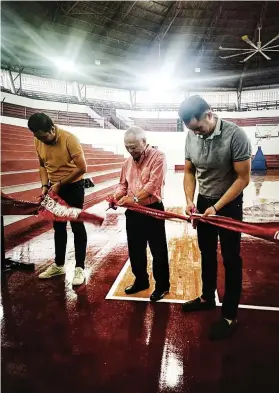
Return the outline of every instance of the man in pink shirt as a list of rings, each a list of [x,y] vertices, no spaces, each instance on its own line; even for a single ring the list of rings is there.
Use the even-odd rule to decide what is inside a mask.
[[[131,156],[124,162],[121,173],[120,182],[115,194],[115,197],[120,205],[127,203],[137,203],[152,208],[163,211],[164,207],[162,201],[167,167],[165,154],[147,144],[144,131],[138,127],[130,127],[126,132],[124,136],[125,147]],[[126,294],[133,294],[149,288],[149,279],[147,271],[147,243],[149,244],[150,250],[153,257],[153,275],[156,283],[155,290],[151,295],[150,300],[155,301],[162,299],[169,291],[169,269],[168,252],[165,228],[165,221],[127,209],[125,213],[126,217],[126,226],[129,254],[132,270],[135,277],[134,283],[125,289]]]

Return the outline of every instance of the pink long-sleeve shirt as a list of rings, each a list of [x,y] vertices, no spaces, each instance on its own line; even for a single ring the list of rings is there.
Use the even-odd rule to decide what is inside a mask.
[[[151,196],[141,201],[141,204],[147,205],[163,200],[163,188],[165,184],[165,179],[167,168],[166,158],[164,153],[147,145],[147,146],[140,159],[137,163],[132,157],[127,158],[123,165],[121,172],[119,185],[116,191],[117,196],[122,196],[126,195],[132,197],[139,191],[143,189],[148,192]]]

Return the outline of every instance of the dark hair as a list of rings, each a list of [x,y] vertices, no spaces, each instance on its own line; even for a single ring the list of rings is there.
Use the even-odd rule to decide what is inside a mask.
[[[199,121],[204,112],[210,109],[210,107],[208,103],[201,97],[197,95],[194,95],[183,101],[180,106],[179,111],[178,110],[179,115],[185,124],[189,123],[194,117]]]
[[[54,126],[54,124],[50,117],[48,116],[44,113],[35,113],[29,117],[28,124],[28,128],[34,133],[39,132],[37,131],[42,131],[46,133],[50,132],[52,127]]]

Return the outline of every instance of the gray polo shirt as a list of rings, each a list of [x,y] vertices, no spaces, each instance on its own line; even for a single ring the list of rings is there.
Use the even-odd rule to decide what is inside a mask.
[[[185,159],[192,162],[196,169],[196,174],[199,184],[199,193],[205,197],[218,199],[226,192],[233,183],[237,176],[233,168],[233,162],[237,162],[246,160],[250,158],[252,153],[251,143],[245,132],[235,124],[218,118],[214,132],[209,137],[205,138],[202,136],[196,135],[190,129],[187,135],[185,149]]]

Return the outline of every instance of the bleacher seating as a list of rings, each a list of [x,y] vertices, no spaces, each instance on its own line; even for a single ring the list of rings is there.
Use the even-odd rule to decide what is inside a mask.
[[[264,155],[264,156],[266,160],[266,169],[268,170],[275,169],[279,169],[279,155],[273,154],[275,155]],[[175,167],[175,171],[184,171],[184,164],[176,164]],[[252,156],[252,161],[254,157],[255,156]]]
[[[108,100],[100,100],[81,97],[81,102],[79,102],[77,97],[69,95],[26,90],[22,89],[19,93],[20,96],[26,97],[39,100],[44,100],[48,101],[66,103],[86,105],[97,108],[116,109],[131,109],[130,104],[123,102],[119,102]],[[218,112],[228,111],[226,112],[245,111],[253,111],[279,109],[279,100],[275,100],[271,101],[247,102],[242,103],[237,107],[236,103],[211,103],[212,110]],[[154,103],[150,104],[142,103],[137,103],[134,109],[141,111],[178,111],[180,103]],[[1,86],[1,91],[12,94],[11,90]]]
[[[254,110],[255,111],[264,110],[279,109],[279,101],[277,100],[273,101],[268,101],[256,102],[246,103],[242,103],[240,109],[242,111],[250,111]]]
[[[266,161],[266,169],[279,169],[279,155],[265,155]]]
[[[43,110],[12,104],[5,101],[1,103],[1,115],[6,116],[27,119],[34,113],[42,111],[51,117],[54,122],[64,125],[90,127],[99,128],[100,124],[86,113],[70,112],[55,110]],[[130,117],[134,124],[142,128],[147,131],[174,132],[177,130],[177,119],[173,118],[142,118]],[[253,118],[246,118],[242,119],[238,118],[225,118],[225,120],[234,122],[241,127],[249,127],[259,125],[272,124],[276,125],[279,124],[279,117],[257,117]],[[117,116],[115,109],[107,108],[99,108],[95,106],[90,107],[100,115],[105,117],[112,126],[107,128],[114,128],[126,129],[127,125],[124,120]]]
[[[177,119],[171,119],[143,118],[139,118],[131,117],[131,120],[133,120],[135,125],[142,128],[143,130],[150,131],[171,132],[175,132],[177,128]]]
[[[78,98],[74,96],[58,94],[54,94],[43,92],[34,91],[22,90],[20,95],[26,97],[33,99],[49,101],[54,102],[66,103],[73,104],[79,104]]]
[[[100,108],[130,109],[130,105],[126,103],[107,100],[89,99],[81,96],[81,101],[79,102],[77,97],[69,95],[58,94],[54,93],[49,93],[37,91],[21,90],[19,94],[20,96],[29,98],[37,100],[41,100],[55,102],[59,102],[63,103],[76,104],[92,106]],[[7,93],[12,94],[11,90],[5,88],[1,86],[1,91]]]
[[[33,200],[40,195],[40,183],[38,159],[34,150],[33,134],[27,128],[5,124],[1,124],[1,187],[3,192],[16,198],[24,200]],[[94,179],[95,187],[86,190],[85,209],[105,199],[107,195],[112,194],[119,180],[121,166],[124,161],[124,156],[120,155],[115,155],[113,152],[105,151],[99,148],[95,148],[88,144],[82,144],[87,164],[87,177]],[[45,224],[36,217],[19,217],[9,223],[10,217],[6,217],[5,224],[5,236],[13,236],[16,234],[21,234],[41,225]]]
[[[152,131],[171,132],[175,132],[177,128],[177,119],[173,118],[160,118],[162,119],[154,118],[139,118],[131,117],[135,124],[145,130]],[[278,125],[279,123],[279,117],[256,117],[254,118],[239,119],[229,118],[223,118],[225,120],[233,122],[241,127],[249,127],[259,125],[271,124]]]
[[[148,104],[144,103],[137,103],[135,109],[135,110],[144,111],[178,111],[180,104],[178,103],[163,103],[165,104],[159,103]],[[235,103],[229,104],[225,104],[219,103],[221,104],[212,104],[211,106],[214,112],[215,111],[219,111],[217,112],[224,111],[237,111],[237,107]]]
[[[225,120],[233,122],[239,126],[242,127],[249,127],[259,125],[278,125],[279,123],[279,117],[257,117],[253,118],[246,118],[242,119],[238,118],[239,119],[227,118],[223,120]]]
[[[4,116],[20,118],[27,119],[33,114],[37,112],[43,112],[49,116],[53,121],[59,124],[65,125],[76,126],[91,127],[98,128],[100,127],[99,123],[92,118],[86,113],[70,112],[56,110],[40,109],[36,109],[19,105],[9,103],[5,101],[1,103],[1,115]]]

